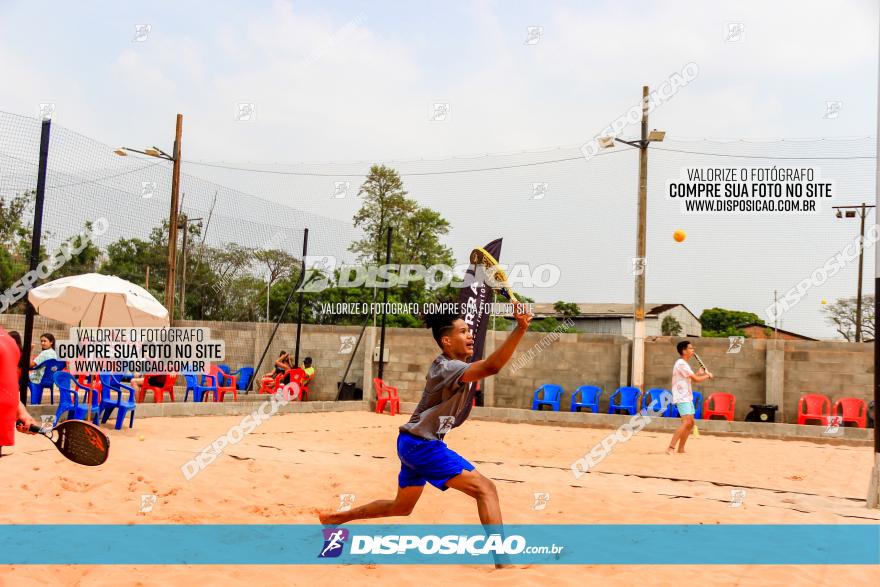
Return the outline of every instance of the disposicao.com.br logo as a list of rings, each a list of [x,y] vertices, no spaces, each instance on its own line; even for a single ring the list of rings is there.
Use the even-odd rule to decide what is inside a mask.
[[[528,546],[525,538],[520,535],[510,535],[505,537],[500,534],[478,535],[436,535],[391,534],[387,535],[351,535],[349,555],[461,555],[482,556],[487,555],[504,556],[526,554],[560,554],[564,547],[553,544],[549,546]],[[337,557],[342,551],[342,545],[349,536],[335,534],[344,530],[324,529],[324,546],[318,558]]]

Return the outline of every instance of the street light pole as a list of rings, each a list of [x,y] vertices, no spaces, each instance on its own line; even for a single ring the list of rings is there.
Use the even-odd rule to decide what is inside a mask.
[[[636,258],[633,265],[635,281],[634,286],[633,343],[631,385],[644,390],[645,340],[646,336],[645,313],[646,249],[647,213],[647,187],[648,147],[650,143],[664,141],[665,131],[653,130],[648,133],[649,87],[643,85],[642,100],[642,111],[640,140],[628,141],[612,136],[605,136],[598,139],[599,146],[603,148],[613,148],[616,141],[639,149],[639,182],[638,197]]]
[[[866,210],[866,204],[862,203],[861,208],[860,219],[861,223],[859,249],[860,250],[858,275],[857,296],[856,322],[855,337],[856,342],[862,342],[862,295],[863,273],[864,247],[865,222]]]
[[[862,300],[863,278],[864,245],[865,221],[868,210],[877,207],[864,203],[853,206],[835,206],[831,208],[837,210],[836,214],[837,218],[854,218],[857,213],[860,217],[861,228],[860,229],[859,252],[859,261],[856,304],[855,327],[855,342],[862,342]]]
[[[878,288],[880,284],[880,247],[875,247],[875,292],[874,301],[875,305],[874,322],[875,339],[874,344],[873,378],[874,404],[874,459],[866,502],[868,508],[880,508],[880,344],[876,339],[877,328],[880,315],[880,292]],[[875,170],[875,205],[880,207],[880,100],[877,101],[877,129],[876,138],[877,144]],[[878,46],[878,69],[880,69],[880,46]],[[878,93],[880,93],[880,76],[878,76]]]
[[[171,201],[169,217],[168,234],[167,276],[165,291],[165,306],[168,311],[170,320],[174,320],[174,311],[177,251],[177,241],[179,198],[179,187],[181,160],[182,123],[182,114],[177,114],[175,138],[172,155],[168,154],[157,147],[151,147],[144,150],[133,149],[128,147],[121,147],[114,150],[115,155],[127,156],[128,152],[132,152],[167,160],[173,162],[171,192]]]
[[[634,313],[632,380],[631,386],[644,390],[645,338],[645,283],[647,266],[646,259],[647,188],[648,129],[648,86],[643,86],[642,102],[641,139],[639,146],[639,181],[638,204],[638,220],[636,254],[637,259],[636,263]]]
[[[182,114],[178,114],[177,118],[172,160],[173,164],[169,224],[169,235],[167,265],[168,271],[165,294],[165,305],[170,317],[173,321],[174,311],[174,299],[176,272],[179,190],[180,166],[181,158]]]

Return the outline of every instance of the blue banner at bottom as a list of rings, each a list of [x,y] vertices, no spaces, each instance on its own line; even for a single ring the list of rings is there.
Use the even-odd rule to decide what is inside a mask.
[[[880,565],[880,525],[506,525],[500,528],[477,525],[351,525],[335,527],[312,525],[143,525],[0,525],[0,564],[112,564],[135,565],[183,564],[288,565],[317,564],[541,564],[760,565],[783,564],[806,565]]]

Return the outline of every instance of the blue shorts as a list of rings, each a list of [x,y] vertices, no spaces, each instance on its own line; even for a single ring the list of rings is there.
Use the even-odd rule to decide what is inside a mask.
[[[676,406],[680,416],[695,415],[695,409],[694,405],[692,401],[677,403]]]
[[[423,439],[407,433],[401,432],[398,437],[397,444],[398,455],[401,461],[401,468],[398,480],[399,487],[424,486],[426,482],[440,489],[445,491],[447,481],[465,471],[471,471],[476,468],[465,459],[447,447],[443,441]]]

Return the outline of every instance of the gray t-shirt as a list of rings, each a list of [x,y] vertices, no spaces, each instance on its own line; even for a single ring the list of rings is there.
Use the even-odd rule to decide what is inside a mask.
[[[411,418],[400,430],[428,440],[442,440],[448,431],[462,424],[467,418],[470,412],[475,391],[474,386],[458,381],[470,364],[459,360],[451,359],[441,354],[434,360],[426,376],[426,385],[422,397]]]

